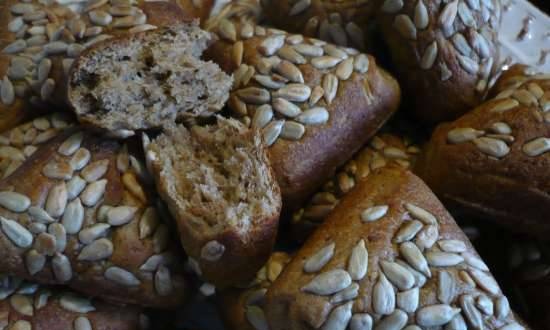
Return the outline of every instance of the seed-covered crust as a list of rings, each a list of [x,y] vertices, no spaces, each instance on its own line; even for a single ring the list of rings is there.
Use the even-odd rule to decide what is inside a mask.
[[[276,236],[281,205],[280,191],[271,170],[265,146],[258,131],[249,129],[234,119],[218,117],[216,124],[204,127],[196,126],[189,130],[183,126],[172,126],[147,146],[147,161],[154,175],[158,190],[176,220],[182,244],[189,257],[193,270],[208,282],[220,287],[248,282],[265,262],[271,253]]]
[[[484,98],[494,76],[499,69],[499,54],[497,40],[497,33],[501,18],[501,6],[498,0],[454,0],[450,1],[428,0],[385,0],[381,6],[380,19],[385,40],[390,46],[391,54],[410,107],[419,118],[430,123],[436,123],[446,120],[452,120],[479,104]]]
[[[518,76],[504,75],[502,83],[497,83],[496,96],[454,122],[441,125],[435,131],[423,157],[418,161],[416,169],[419,174],[438,195],[451,206],[495,221],[508,226],[514,230],[544,237],[550,232],[550,208],[546,207],[550,202],[550,179],[548,170],[550,145],[550,78],[546,75],[536,75],[530,76],[523,73]]]
[[[7,329],[28,330],[35,329],[64,330],[68,329],[81,330],[102,330],[117,329],[124,330],[147,329],[143,327],[146,323],[147,317],[141,313],[138,307],[110,305],[96,299],[87,298],[70,291],[40,285],[30,282],[25,282],[20,278],[4,275],[1,277],[0,314],[0,327]]]
[[[60,4],[56,2],[7,0],[0,3],[0,80],[0,132],[13,127],[24,120],[41,112],[46,112],[66,107],[65,87],[67,74],[75,58],[86,48],[100,41],[130,32],[138,32],[154,29],[158,26],[177,23],[185,19],[190,19],[175,1],[157,1],[153,2],[121,0],[91,0],[75,3]]]
[[[271,163],[282,191],[285,209],[295,208],[309,196],[379,129],[397,108],[400,96],[399,87],[393,78],[377,66],[374,58],[350,48],[342,48],[320,40],[307,38],[245,22],[222,20],[215,30],[221,39],[207,50],[206,56],[213,59],[227,72],[234,73],[233,91],[228,104],[234,115],[250,126],[260,128],[268,145]]]
[[[345,47],[352,47],[363,50],[365,49],[367,40],[366,35],[369,24],[381,2],[381,0],[285,0],[263,0],[264,7],[263,11],[268,23],[287,31],[297,33],[301,33],[309,37],[313,37]]]
[[[141,183],[147,179],[144,165],[116,142],[95,137],[83,131],[70,129],[39,149],[14,173],[0,183],[0,257],[4,260],[0,265],[0,271],[44,284],[63,284],[83,293],[122,303],[130,303],[158,307],[172,307],[184,300],[185,281],[180,270],[182,261],[178,257],[167,224],[162,223],[155,207],[155,196],[150,194],[151,188]]]
[[[383,133],[377,135],[336,173],[331,179],[324,183],[320,191],[316,192],[308,202],[299,210],[293,213],[291,223],[292,237],[299,241],[304,241],[318,226],[322,224],[327,215],[331,212],[341,199],[357,185],[359,181],[366,179],[369,174],[376,169],[391,165],[398,165],[407,169],[413,164],[421,150],[408,138],[392,133]]]
[[[407,325],[438,329],[445,327],[453,329],[498,329],[506,325],[520,328],[511,311],[507,300],[486,266],[452,218],[423,182],[406,170],[394,166],[376,170],[341,201],[324,223],[308,240],[267,292],[266,313],[271,329],[341,329],[384,328],[403,328]]]

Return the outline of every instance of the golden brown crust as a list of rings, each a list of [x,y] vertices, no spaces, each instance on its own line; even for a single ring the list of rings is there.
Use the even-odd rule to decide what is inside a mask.
[[[396,81],[387,73],[377,66],[374,58],[350,49],[339,48],[318,40],[306,39],[300,42],[301,36],[290,37],[285,46],[290,56],[281,55],[282,58],[290,58],[282,65],[291,68],[270,69],[269,62],[277,59],[276,53],[271,57],[264,55],[270,53],[258,50],[262,43],[270,43],[281,31],[271,31],[257,25],[255,29],[256,36],[242,39],[235,43],[227,40],[228,32],[235,28],[238,39],[248,25],[229,22],[216,31],[223,38],[206,51],[206,56],[214,60],[227,72],[234,73],[235,77],[234,92],[230,98],[229,105],[237,117],[244,116],[243,121],[247,122],[254,121],[255,111],[262,103],[274,108],[275,118],[268,124],[263,124],[263,132],[271,146],[269,150],[271,162],[283,194],[283,204],[286,210],[295,209],[330,176],[379,129],[397,108],[400,98],[400,91]],[[274,142],[270,133],[281,120],[285,120],[296,126],[296,121],[301,121],[300,117],[280,115],[274,104],[276,97],[293,99],[284,95],[276,88],[290,86],[297,86],[301,94],[305,89],[305,102],[297,101],[292,103],[300,107],[300,114],[311,108],[322,108],[326,115],[314,125],[303,122],[301,134],[285,138],[279,138]],[[251,75],[246,73],[251,71],[256,75],[272,77],[284,81],[275,85],[278,87],[270,89],[257,82]],[[299,44],[314,48],[318,56],[307,56],[297,55],[289,49]],[[250,87],[259,88],[263,94],[259,103],[245,95]],[[310,100],[323,86],[326,90],[325,97],[321,91],[319,99]],[[348,76],[342,68],[350,63],[353,72]],[[297,74],[292,85],[284,76],[288,72],[287,78]],[[337,62],[324,69],[319,69],[328,61]],[[327,54],[336,54],[347,58],[343,61]],[[242,59],[237,55],[241,44],[243,49]],[[272,75],[276,69],[280,74]],[[280,102],[282,107],[286,107],[286,103]],[[294,62],[304,64],[292,64],[292,57]],[[243,113],[243,104],[247,113]],[[321,63],[313,64],[313,60]]]
[[[439,126],[434,133],[424,155],[417,164],[416,171],[445,202],[464,211],[487,218],[512,228],[516,231],[545,237],[550,229],[548,219],[550,210],[543,206],[549,204],[550,180],[547,169],[550,164],[550,158],[546,152],[548,139],[550,132],[544,109],[550,108],[550,78],[543,76],[527,76],[523,74],[519,76],[504,75],[502,82],[497,84],[497,96],[483,104],[454,122]]]
[[[182,260],[177,258],[178,253],[173,245],[167,225],[160,223],[153,206],[154,196],[146,193],[149,189],[139,181],[142,174],[136,159],[127,155],[127,150],[114,141],[102,139],[72,128],[38,150],[12,175],[0,183],[4,204],[0,211],[2,226],[0,237],[3,262],[0,266],[1,271],[46,284],[64,284],[80,292],[118,302],[160,307],[173,307],[181,303],[185,297],[186,282],[180,271]],[[20,208],[10,207],[8,203],[15,200]],[[59,150],[63,150],[70,156],[63,156]],[[15,196],[5,192],[17,192]]]
[[[385,0],[379,16],[385,40],[390,46],[391,54],[410,109],[414,114],[424,121],[432,124],[447,120],[452,120],[481,103],[485,96],[493,76],[499,69],[499,54],[497,42],[497,32],[501,17],[500,1],[450,1],[446,2],[427,0],[419,1],[407,0],[403,1]]]
[[[377,170],[345,197],[334,210],[325,222],[308,240],[268,291],[267,295],[266,312],[271,329],[310,329],[334,326],[344,329],[348,323],[369,320],[375,327],[384,322],[398,323],[400,328],[408,324],[417,324],[422,327],[441,328],[460,313],[463,318],[473,328],[481,326],[481,312],[474,305],[474,300],[483,297],[497,305],[493,316],[489,315],[483,317],[483,328],[494,329],[516,322],[512,313],[497,301],[505,299],[494,279],[465,236],[445,209],[423,182],[409,172],[395,167],[388,167]],[[340,303],[330,303],[348,286],[358,285],[358,292],[349,296]],[[417,220],[422,229],[413,236],[396,234],[407,226]],[[322,253],[323,257],[314,262],[312,256],[333,243],[332,253]],[[423,257],[409,255],[402,252],[408,246],[409,253],[415,245]],[[409,291],[419,287],[418,299]],[[328,276],[332,272],[338,272],[339,281],[333,281],[335,276]],[[375,212],[372,207],[386,207]],[[307,274],[306,261],[311,268]]]

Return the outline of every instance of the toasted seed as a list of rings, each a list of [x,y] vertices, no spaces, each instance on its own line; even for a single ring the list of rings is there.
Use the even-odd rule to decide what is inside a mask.
[[[33,241],[33,237],[31,233],[24,227],[15,221],[0,216],[0,223],[2,231],[16,246],[23,248],[27,248],[31,246]]]
[[[109,258],[113,253],[113,245],[111,241],[105,238],[101,238],[84,247],[81,251],[77,258],[78,260],[85,261],[97,261]]]
[[[72,269],[69,260],[65,255],[59,253],[55,253],[57,254],[51,260],[52,265],[52,269],[54,273],[56,280],[60,282],[65,282],[69,281],[72,277]]]
[[[425,224],[428,225],[435,225],[437,224],[437,220],[435,216],[431,213],[424,209],[411,203],[406,203],[405,205],[405,209],[410,213],[412,217],[421,221]]]
[[[476,256],[472,253],[462,253],[462,256],[467,264],[471,266],[480,270],[488,272],[489,270],[488,266],[478,257]]]
[[[479,150],[487,155],[492,156],[497,158],[501,158],[505,156],[510,152],[510,148],[506,144],[506,143],[500,140],[488,137],[481,137],[473,140],[474,143]]]
[[[330,260],[334,254],[335,243],[331,243],[321,249],[316,253],[307,259],[306,260],[303,267],[303,270],[308,273],[312,273],[320,271]]]
[[[225,251],[225,246],[217,241],[213,240],[208,242],[202,247],[201,252],[201,258],[208,261],[213,262],[215,262],[221,259]]]
[[[267,56],[271,56],[275,54],[284,44],[285,40],[285,35],[281,34],[276,34],[268,37],[263,40],[258,47],[258,50],[262,55]]]
[[[466,318],[473,328],[479,330],[483,329],[483,319],[481,314],[475,306],[474,302],[474,298],[470,295],[464,295],[460,297],[460,305],[462,309],[462,312]]]
[[[13,85],[9,78],[6,76],[4,76],[0,88],[0,101],[5,105],[12,105],[15,100],[15,90]]]
[[[373,299],[373,308],[375,313],[383,315],[388,315],[392,313],[395,309],[395,295],[393,287],[384,275],[385,274],[379,273],[379,278],[377,282],[374,287],[372,299]]]
[[[120,267],[112,266],[107,269],[104,273],[104,277],[120,285],[125,286],[136,286],[140,285],[140,280],[137,278],[130,272]]]
[[[414,220],[412,221],[408,221],[403,224],[395,235],[394,240],[397,243],[401,243],[407,241],[412,240],[416,235],[423,227],[422,223],[420,221]]]
[[[276,121],[272,121],[262,129],[262,133],[264,141],[267,146],[270,146],[274,144],[280,135],[284,124],[284,120],[274,120]]]
[[[293,118],[301,114],[302,112],[300,108],[296,105],[282,98],[275,98],[272,103],[273,109],[280,113],[281,114],[287,117]]]
[[[439,231],[436,225],[430,225],[426,226],[417,234],[415,242],[419,249],[423,250],[424,249],[428,249],[432,247],[435,243],[437,240],[439,236]]]
[[[303,124],[308,125],[319,125],[324,124],[328,121],[329,117],[329,113],[325,108],[321,107],[315,107],[305,111],[296,118],[297,121]]]
[[[107,232],[111,226],[107,224],[101,223],[99,223],[83,229],[78,233],[79,241],[85,244],[89,244],[91,243],[100,237],[104,236]]]
[[[440,326],[444,325],[452,320],[461,310],[458,308],[454,308],[448,305],[439,304],[441,305],[433,305],[420,308],[416,314],[416,321],[418,325],[426,327],[433,327]]]
[[[497,282],[493,277],[486,273],[477,269],[469,269],[469,273],[478,286],[490,293],[496,295],[500,293],[500,289]]]
[[[396,13],[402,9],[404,4],[402,0],[385,0],[381,8],[381,10],[385,13],[391,14]]]
[[[384,273],[391,283],[398,287],[401,290],[409,290],[415,284],[415,280],[412,274],[405,268],[398,264],[394,262],[384,261],[379,262]]]
[[[535,139],[528,142],[523,145],[522,150],[525,154],[531,157],[533,157],[538,156],[547,152],[550,151],[550,138],[541,137]]]
[[[304,79],[302,74],[300,70],[292,63],[286,60],[283,60],[274,66],[273,70],[292,82],[303,84],[304,83]]]
[[[509,314],[511,309],[509,303],[508,299],[504,296],[501,296],[496,299],[495,304],[495,316],[498,320],[502,320],[506,318]]]
[[[273,93],[273,98],[283,98],[289,101],[294,102],[305,102],[310,97],[311,93],[311,89],[309,86],[301,84],[289,84]]]
[[[403,257],[412,267],[428,277],[431,277],[431,273],[428,264],[428,262],[418,247],[414,243],[410,242],[405,242],[400,245],[400,252]]]
[[[427,70],[433,67],[433,65],[435,62],[437,58],[438,53],[438,49],[437,42],[433,41],[426,49],[421,59],[420,63],[420,67],[423,69]],[[423,2],[420,0],[419,3]]]
[[[95,311],[95,307],[94,307],[89,299],[79,296],[72,294],[64,294],[59,298],[59,303],[65,310],[76,313],[87,313]]]
[[[76,318],[73,323],[74,330],[93,330],[92,324],[88,318],[84,316],[80,316]]]
[[[344,270],[339,269],[335,269],[320,274],[315,277],[307,284],[300,290],[318,295],[330,295],[340,291],[346,288],[351,284],[352,280],[349,274]]]
[[[507,98],[506,99],[502,99],[500,100],[492,106],[490,111],[493,112],[497,112],[499,113],[507,111],[519,106],[519,102],[513,99]]]
[[[317,46],[308,44],[299,44],[292,47],[299,53],[305,56],[315,57],[319,57],[323,55],[324,51],[322,47]]]
[[[316,57],[311,60],[311,64],[316,68],[322,70],[326,69],[330,69],[334,67],[342,61],[342,59],[336,57],[330,56],[318,56],[320,57]]]
[[[26,196],[22,194],[14,192],[6,191],[2,191],[0,194],[0,205],[10,211],[18,213],[26,211],[29,207],[31,203],[30,199]]]
[[[352,310],[353,302],[349,302],[334,308],[328,316],[327,320],[326,320],[321,329],[322,330],[345,330],[349,323],[352,316]]]
[[[416,40],[417,36],[417,30],[414,24],[410,18],[409,16],[402,14],[396,16],[393,23],[393,26],[398,32],[401,36],[407,39]]]
[[[331,304],[338,304],[344,302],[346,302],[352,299],[354,299],[358,296],[359,286],[357,283],[352,283],[350,286],[332,296],[330,300]]]
[[[53,235],[43,232],[45,233],[40,233],[36,238],[36,239],[34,243],[34,247],[37,252],[41,254],[49,256],[53,256],[55,254],[56,250],[56,239]]]
[[[84,189],[80,196],[82,203],[87,206],[90,207],[94,206],[102,197],[105,191],[107,183],[106,178],[101,180],[97,181],[90,184]]]
[[[323,77],[322,86],[324,90],[324,97],[326,102],[330,105],[336,96],[338,89],[339,82],[337,77],[330,73],[328,74],[327,74]]]
[[[376,221],[380,219],[386,215],[389,209],[389,205],[377,205],[364,210],[361,214],[361,220],[364,222],[371,222]]]
[[[408,313],[413,313],[417,310],[419,303],[419,293],[420,291],[418,287],[416,287],[406,291],[398,292],[396,297],[397,303],[397,307]]]
[[[408,318],[407,314],[401,310],[397,309],[386,317],[381,319],[378,323],[375,328],[377,330],[389,330],[402,329],[406,325]]]

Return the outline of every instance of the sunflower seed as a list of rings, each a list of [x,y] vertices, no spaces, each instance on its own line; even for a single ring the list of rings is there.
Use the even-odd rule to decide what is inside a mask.
[[[262,55],[267,56],[271,56],[275,54],[284,44],[285,40],[285,35],[281,34],[276,34],[268,37],[263,40],[258,47],[258,50]]]
[[[4,207],[10,211],[18,213],[26,211],[29,207],[32,201],[26,196],[22,194],[14,192],[4,191],[0,193],[0,206]]]
[[[487,137],[481,137],[473,140],[474,143],[479,150],[487,155],[492,156],[497,158],[501,158],[505,156],[510,152],[510,148],[506,144],[506,143],[500,140]]]
[[[154,279],[155,289],[158,295],[163,296],[167,296],[172,293],[173,287],[171,276],[170,272],[168,268],[164,266],[160,266],[155,275]]]
[[[311,64],[316,68],[320,70],[329,69],[333,68],[334,67],[342,61],[342,59],[336,57],[330,56],[318,56],[320,57],[316,57],[311,60]]]
[[[129,287],[134,286],[139,286],[141,281],[137,278],[130,272],[120,267],[112,266],[107,269],[104,273],[105,278],[114,282],[120,285]]]
[[[59,303],[65,310],[76,313],[83,313],[83,314],[95,311],[95,307],[94,307],[89,299],[79,296],[72,294],[64,294],[59,298]]]
[[[73,201],[68,204],[64,214],[62,218],[62,223],[66,230],[67,234],[77,234],[80,230],[82,226],[84,218],[84,209],[79,198],[75,198]]]
[[[115,28],[132,28],[132,27],[146,23],[147,18],[145,14],[143,13],[137,13],[136,15],[132,16],[126,16],[122,17],[114,18],[112,23],[111,26]]]
[[[332,310],[323,326],[322,326],[321,330],[345,330],[349,323],[352,316],[352,310],[353,302],[349,302],[345,304],[337,307]]]
[[[426,226],[417,234],[415,242],[419,249],[422,250],[431,248],[435,243],[437,240],[439,236],[439,232],[437,226],[433,225],[428,225],[430,226]]]
[[[75,198],[83,191],[86,186],[86,183],[80,176],[76,175],[71,178],[67,183],[66,188],[67,186],[67,196],[69,200],[71,200]],[[73,168],[78,168],[78,166],[72,165]],[[75,156],[79,154],[78,151],[75,155]]]
[[[464,319],[460,313],[459,313],[446,325],[444,329],[447,330],[467,330],[468,328]]]
[[[259,105],[267,103],[270,101],[270,96],[269,92],[265,89],[256,87],[249,87],[247,88],[238,90],[236,93],[244,102],[252,104],[257,104]]]
[[[146,262],[141,266],[140,265],[140,270],[143,271],[151,272],[155,271],[160,267],[158,266],[167,265],[173,262],[174,258],[174,257],[171,253],[167,252],[163,253],[154,255],[148,258]]]
[[[37,252],[41,254],[49,256],[53,256],[55,254],[56,250],[56,239],[53,235],[45,233],[40,233],[37,237],[34,243],[34,247]]]
[[[488,41],[479,33],[474,30],[470,35],[471,39],[471,43],[472,47],[481,58],[488,58],[491,54],[490,47]]]
[[[103,160],[95,161],[86,166],[80,173],[81,177],[90,183],[96,181],[104,176],[108,169],[109,163],[108,158]]]
[[[390,282],[396,286],[401,290],[407,290],[411,289],[415,282],[413,275],[405,268],[394,262],[385,261],[381,261],[380,264],[383,271],[386,276],[390,281]]]
[[[105,191],[107,183],[107,179],[104,179],[91,183],[84,189],[80,196],[82,203],[87,206],[90,207],[94,206],[102,197]]]
[[[308,44],[300,44],[293,46],[294,50],[300,54],[306,56],[315,57],[319,57],[323,55],[324,51],[322,47],[312,45]]]
[[[476,305],[479,310],[486,315],[491,316],[493,315],[494,311],[494,306],[492,300],[490,299],[485,295],[479,295],[476,300]]]
[[[285,86],[285,83],[280,81],[276,81],[273,77],[266,75],[255,75],[254,78],[259,84],[266,88],[273,89],[277,89],[281,88]]]
[[[550,151],[550,138],[541,137],[535,139],[528,142],[523,145],[522,150],[525,154],[531,157],[533,157],[538,156],[547,152]]]
[[[398,32],[401,36],[407,39],[416,40],[417,36],[417,31],[415,26],[409,16],[402,14],[396,16],[393,23],[393,26]]]
[[[26,49],[27,45],[26,41],[24,40],[18,39],[7,45],[2,51],[2,53],[7,54],[16,54],[21,52]]]
[[[288,61],[284,60],[274,66],[273,70],[278,73],[285,78],[293,82],[303,84],[304,80],[303,76],[301,72],[295,65]]]
[[[372,329],[373,321],[372,317],[369,314],[365,313],[357,313],[353,315],[349,324],[349,329],[352,330],[370,330]]]
[[[422,30],[428,27],[429,23],[429,14],[427,8],[422,0],[419,0],[416,5],[415,8],[414,21],[415,25],[418,29]]]
[[[260,308],[261,307],[248,305],[247,307],[246,305],[245,315],[247,320],[252,326],[255,330],[269,330],[269,325],[268,325],[266,317],[263,310]]]
[[[271,122],[262,129],[262,133],[264,141],[267,146],[270,146],[275,143],[278,138],[281,134],[284,123],[284,120],[276,120]]]
[[[325,52],[328,56],[329,56],[341,59],[342,60],[348,58],[348,54],[340,47],[331,44],[327,44],[323,47]]]
[[[403,330],[422,330],[419,326],[415,325],[409,325],[405,327],[404,326]]]
[[[91,323],[88,318],[83,316],[80,316],[76,318],[73,323],[74,330],[93,330],[92,324]]]
[[[34,310],[31,298],[28,296],[19,294],[15,294],[10,297],[10,304],[13,309],[18,313],[27,316],[33,316],[34,312]]]
[[[405,242],[400,245],[400,252],[403,257],[412,267],[428,277],[431,277],[431,273],[427,261],[422,253],[419,249],[414,243],[410,242]]]
[[[304,272],[311,273],[318,272],[329,262],[332,257],[334,253],[335,243],[331,243],[320,250],[312,256],[307,259],[304,264],[303,268]]]
[[[301,124],[293,121],[286,121],[283,126],[280,136],[285,139],[290,140],[296,141],[302,138],[302,137],[305,133],[305,129],[304,125]]]
[[[57,254],[51,260],[52,265],[52,269],[54,273],[56,280],[60,282],[65,282],[69,281],[72,277],[72,270],[71,265],[68,258],[64,255],[59,253],[55,253]],[[61,305],[64,307],[66,306]]]
[[[374,286],[372,300],[373,298],[373,308],[375,313],[383,315],[388,315],[392,313],[395,309],[395,293],[393,287],[384,275],[385,274],[379,273],[379,278],[377,282]]]
[[[453,144],[468,142],[474,140],[479,137],[483,136],[485,132],[483,131],[476,130],[472,128],[455,128],[448,132],[447,141]]]
[[[5,76],[2,81],[0,88],[0,100],[4,105],[8,105],[8,106],[13,104],[15,100],[15,92],[14,87],[10,79],[6,76]]]
[[[466,244],[462,241],[449,239],[450,240],[442,240],[438,241],[438,244],[442,251],[446,252],[450,252],[459,253],[464,252],[468,249],[467,248]],[[465,258],[468,263],[466,256]]]
[[[83,140],[84,135],[83,132],[79,132],[72,135],[63,142],[58,149],[59,153],[65,156],[70,156],[74,154],[80,147]]]
[[[89,244],[96,240],[97,239],[105,235],[111,226],[107,224],[101,223],[97,223],[99,224],[95,224],[90,227],[85,228],[80,231],[78,235],[79,239],[80,242],[84,244]]]
[[[282,46],[277,53],[278,57],[279,56],[283,59],[289,61],[290,63],[297,64],[303,64],[307,62],[307,60],[299,53],[294,49],[296,48],[286,45]]]
[[[299,122],[306,125],[319,125],[324,124],[328,121],[329,117],[329,113],[325,108],[321,107],[315,107],[305,111],[295,119]]]
[[[433,41],[426,49],[423,56],[422,57],[420,63],[420,67],[423,69],[427,70],[433,67],[433,63],[434,64],[438,54],[438,49],[437,42]]]
[[[377,205],[364,210],[361,214],[361,220],[364,222],[373,222],[378,220],[385,216],[387,214],[389,207],[388,205]]]
[[[67,202],[68,195],[65,183],[61,182],[52,187],[49,192],[46,202],[45,207],[46,212],[55,218],[60,217],[64,213]]]
[[[397,293],[397,306],[401,309],[408,313],[413,313],[417,310],[419,302],[419,288],[415,287],[407,291]]]
[[[113,226],[120,226],[126,224],[132,220],[134,216],[137,211],[137,207],[123,206],[113,207],[108,210],[106,215],[106,219],[109,224]]]
[[[45,81],[42,86],[40,92],[40,94],[42,101],[48,101],[52,95],[55,89],[55,82],[54,80],[50,78]]]
[[[466,1],[471,9],[476,11],[480,9],[480,0],[466,0]]]
[[[311,93],[311,89],[309,86],[301,84],[289,84],[284,87],[280,89],[273,93],[273,98],[282,98],[292,102],[305,102],[310,97]]]
[[[47,224],[51,223],[55,221],[44,209],[35,206],[31,206],[28,210],[30,216],[36,221]]]
[[[31,246],[33,241],[33,237],[31,233],[24,227],[15,221],[0,216],[0,221],[2,230],[7,237],[17,246],[23,248],[27,248]]]
[[[381,8],[381,10],[385,13],[391,14],[396,13],[402,9],[404,4],[402,0],[385,0]]]
[[[331,304],[339,304],[354,299],[358,296],[359,286],[357,283],[352,283],[350,286],[332,296],[330,300]]]
[[[337,67],[336,71],[336,75],[339,79],[344,80],[345,80],[349,79],[353,71],[354,65],[354,59],[352,58],[348,58],[340,63]]]
[[[324,90],[324,97],[326,102],[330,105],[337,95],[339,82],[337,77],[330,73],[328,74],[327,74],[323,77],[322,86]]]
[[[420,326],[427,327],[432,327],[441,326],[446,324],[452,320],[461,310],[458,308],[454,308],[448,305],[439,304],[441,305],[434,305],[423,307],[416,312],[416,321]]]
[[[450,267],[455,266],[463,262],[464,262],[464,258],[458,254],[443,252],[436,251],[426,252],[426,258],[430,266],[437,267]]]
[[[413,239],[416,235],[423,227],[422,223],[420,221],[414,220],[410,221],[403,224],[395,235],[394,240],[397,243],[401,243]]]
[[[113,253],[113,245],[111,241],[105,238],[101,238],[84,247],[81,251],[77,258],[78,260],[85,261],[97,261],[109,258]]]
[[[545,92],[544,91],[537,83],[532,82],[527,85],[528,91],[538,99],[540,99],[544,96]]]
[[[457,55],[459,62],[460,66],[467,72],[471,74],[477,74],[479,70],[479,66],[477,62],[468,57],[460,55]]]
[[[298,15],[302,13],[307,9],[309,8],[311,4],[311,0],[299,0],[294,4],[290,10],[289,15],[289,16],[293,16]]]
[[[501,100],[500,100],[492,106],[490,111],[499,113],[507,111],[519,106],[519,102],[513,99],[503,99]]]
[[[312,293],[318,295],[331,295],[344,289],[351,284],[352,280],[349,274],[344,270],[339,269],[335,269],[320,274],[315,277],[307,284],[301,288],[302,291]]]
[[[423,222],[424,224],[429,225],[435,225],[437,224],[437,220],[435,216],[426,210],[422,208],[411,203],[406,203],[405,205],[405,209],[409,212],[414,219],[417,219]]]
[[[241,41],[239,41],[233,44],[232,53],[232,57],[234,65],[238,66],[237,67],[241,65],[243,60],[243,52],[244,54],[243,42]]]
[[[25,255],[25,264],[28,271],[30,275],[34,275],[42,270],[45,264],[46,260],[46,256],[40,254],[35,250],[29,250]]]
[[[438,287],[437,296],[440,302],[448,304],[454,299],[456,284],[452,274],[446,271],[440,271],[438,275]]]
[[[201,258],[208,261],[213,262],[215,262],[219,260],[223,255],[225,251],[225,246],[217,241],[213,240],[214,241],[210,241],[203,246],[201,250]]]
[[[41,36],[45,35],[46,31],[45,27],[43,26],[33,26],[28,29],[27,28],[27,33],[33,36]],[[27,45],[29,45],[30,46],[28,41],[27,40]]]
[[[24,161],[26,157],[25,156],[20,150],[14,147],[8,146],[1,146],[0,149],[0,158],[4,159],[8,159],[14,161]],[[0,205],[2,205],[3,201],[3,197],[0,197]],[[2,196],[3,193],[0,193],[0,196]]]
[[[57,223],[54,223],[49,225],[48,229],[48,233],[49,233],[54,236],[56,240],[56,244],[55,244],[57,252],[63,252],[65,249],[67,241],[67,237],[65,229],[61,224]]]
[[[273,108],[278,112],[283,115],[287,117],[293,118],[301,114],[301,110],[299,107],[292,103],[282,98],[275,98],[272,103]]]
[[[80,170],[86,166],[89,162],[91,158],[91,154],[90,151],[84,148],[79,148],[74,154],[69,163],[72,169],[76,171]],[[80,176],[78,176],[78,180],[82,182],[82,186],[81,186],[80,190],[75,196],[83,189],[85,185],[85,181],[80,178]],[[75,197],[69,197],[70,199]],[[70,183],[69,181],[68,185],[68,187]],[[68,189],[70,191],[69,186]]]
[[[463,253],[462,256],[467,264],[473,267],[483,271],[487,271],[488,273],[489,269],[488,266],[478,257],[471,253]]]
[[[486,273],[477,269],[469,269],[469,273],[477,284],[480,287],[493,295],[496,295],[500,293],[500,289],[497,283],[493,277]]]
[[[495,316],[498,320],[502,320],[508,316],[510,312],[510,307],[508,299],[504,296],[501,296],[496,299],[495,304]]]
[[[53,41],[43,46],[44,51],[49,55],[59,55],[66,52],[67,48],[68,48],[68,44],[62,41]]]
[[[47,305],[49,297],[50,297],[52,293],[48,290],[41,289],[35,297],[34,306],[37,310],[41,309]]]
[[[453,26],[455,19],[457,15],[458,7],[458,0],[453,0],[445,5],[445,6],[441,12],[439,18],[439,24],[441,25],[444,35],[448,37],[453,34]]]
[[[377,330],[391,330],[402,329],[406,325],[408,318],[407,314],[401,310],[397,309],[386,317],[381,319],[378,323],[375,328]]]
[[[9,22],[7,27],[9,32],[15,33],[19,31],[25,24],[23,18],[21,17],[16,17],[11,21]]]
[[[32,325],[29,321],[23,320],[18,320],[12,324],[9,329],[12,330],[32,330]]]
[[[499,328],[499,330],[524,330],[525,328],[518,323],[516,322],[512,323],[510,323],[506,325]]]
[[[466,318],[473,328],[479,330],[483,329],[483,319],[480,313],[475,306],[474,302],[474,298],[470,295],[464,295],[460,297],[460,305],[462,309],[462,312]]]

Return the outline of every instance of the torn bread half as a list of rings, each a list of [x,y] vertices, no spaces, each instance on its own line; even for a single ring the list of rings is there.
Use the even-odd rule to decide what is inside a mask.
[[[197,274],[210,283],[222,287],[239,284],[251,279],[267,260],[272,250],[276,235],[281,205],[280,189],[274,178],[260,131],[250,130],[236,120],[218,117],[216,124],[188,129],[182,125],[169,127],[146,147],[149,166],[156,180],[157,188],[176,220],[182,244],[190,258],[190,262]]]
[[[215,63],[200,60],[200,56],[211,40],[211,34],[200,29],[195,21],[110,40],[102,43],[86,51],[76,62],[71,72],[68,90],[68,99],[79,121],[110,131],[158,128],[183,119],[210,115],[220,110],[227,100],[232,81]]]

